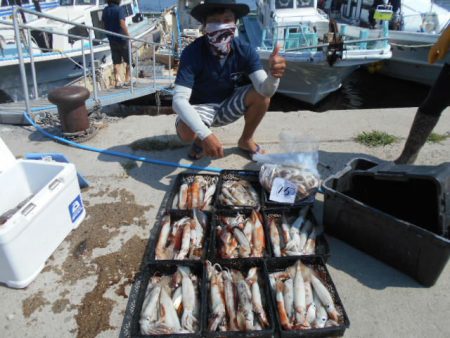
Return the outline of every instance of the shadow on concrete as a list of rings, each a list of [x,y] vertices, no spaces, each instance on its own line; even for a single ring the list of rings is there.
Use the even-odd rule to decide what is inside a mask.
[[[168,192],[170,190],[176,176],[174,172],[178,170],[177,164],[181,164],[181,160],[187,158],[187,154],[189,150],[189,146],[180,146],[175,149],[167,150],[154,150],[150,151],[134,150],[128,143],[127,145],[120,145],[108,148],[109,151],[120,152],[159,161],[169,162],[174,166],[161,165],[137,161],[130,159],[103,154],[99,154],[98,159],[105,162],[119,162],[127,173],[128,175],[141,182],[148,185],[157,190]],[[203,158],[195,162],[183,164],[191,165],[202,167],[210,166],[211,160],[207,158]],[[160,140],[162,136],[154,136],[148,138],[137,140],[136,142]],[[170,178],[170,183],[166,183],[162,182],[164,178]],[[192,169],[186,168],[185,171],[193,171]]]
[[[348,245],[342,241],[330,236],[326,236],[330,246],[331,256],[327,263],[334,268],[346,273],[356,279],[362,284],[370,288],[380,290],[390,287],[424,288],[420,284],[407,275],[400,272],[378,260]]]

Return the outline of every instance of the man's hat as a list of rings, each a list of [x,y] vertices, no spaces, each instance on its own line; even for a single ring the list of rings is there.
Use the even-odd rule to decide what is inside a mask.
[[[237,4],[235,0],[204,0],[199,4],[192,9],[190,15],[200,22],[202,22],[210,12],[212,9],[219,8],[229,9],[235,13],[236,19],[238,19],[248,14],[250,10],[248,5],[244,4]]]

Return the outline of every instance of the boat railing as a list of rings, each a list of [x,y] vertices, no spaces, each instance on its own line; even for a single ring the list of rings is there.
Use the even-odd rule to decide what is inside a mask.
[[[78,23],[71,22],[45,13],[37,12],[17,6],[13,8],[12,23],[8,21],[0,21],[0,24],[4,24],[13,27],[16,45],[21,78],[26,109],[29,114],[31,111],[30,96],[28,91],[27,76],[25,67],[26,59],[29,59],[33,84],[34,99],[39,98],[37,82],[35,62],[33,54],[32,31],[37,31],[64,36],[80,40],[81,46],[82,65],[78,65],[83,69],[83,76],[86,87],[89,76],[92,80],[93,96],[95,102],[99,101],[97,73],[96,74],[95,49],[94,42],[101,44],[108,42],[104,39],[99,39],[94,37],[94,33],[98,32],[122,38],[128,41],[128,64],[133,66],[132,47],[132,43],[138,43],[152,47],[153,74],[152,81],[153,86],[156,92],[156,48],[159,47],[159,43],[150,42],[143,39],[133,37],[113,32],[103,29]],[[59,31],[27,24],[19,21],[18,13],[27,13],[58,22],[83,28],[89,33],[85,36]],[[139,74],[139,53],[135,52],[136,56],[134,68],[135,74]],[[131,78],[129,90],[134,93],[134,83],[133,72],[130,72]],[[86,67],[86,54],[90,54],[90,67]],[[27,56],[22,49],[27,49]],[[171,61],[169,55],[169,70]],[[62,53],[64,51],[57,51]]]
[[[320,42],[319,33],[311,29],[308,25],[300,24],[292,25],[283,24],[279,25],[275,25],[271,28],[265,28],[262,30],[261,45],[261,50],[271,51],[277,43],[283,52],[317,52],[319,48],[328,48],[331,44],[327,42]],[[354,32],[350,33],[346,24],[339,24],[339,34],[342,38],[342,42],[347,50],[368,50],[383,49],[389,47],[388,36],[389,34],[387,21],[385,23],[379,37],[371,37],[369,29],[358,28],[356,33]]]

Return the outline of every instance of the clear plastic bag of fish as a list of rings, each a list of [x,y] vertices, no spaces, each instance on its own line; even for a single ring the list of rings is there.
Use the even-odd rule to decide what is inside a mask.
[[[263,164],[260,169],[259,178],[260,183],[266,191],[270,195],[269,199],[273,201],[292,204],[300,201],[315,193],[320,185],[320,176],[317,169],[318,159],[318,143],[310,139],[303,139],[288,133],[280,133],[280,152],[268,154],[257,154],[253,156],[253,159]],[[287,196],[289,199],[283,199]]]

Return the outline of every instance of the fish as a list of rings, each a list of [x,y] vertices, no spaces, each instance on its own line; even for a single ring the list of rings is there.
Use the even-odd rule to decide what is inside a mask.
[[[213,202],[213,198],[215,193],[218,180],[218,176],[210,176],[194,175],[184,177],[181,184],[179,190],[174,199],[173,206],[177,205],[179,210],[190,210],[194,209],[205,210],[210,210]],[[174,203],[177,197],[178,204]]]
[[[163,217],[162,222],[162,226],[160,235],[157,244],[155,252],[156,258],[157,259],[169,259],[169,258],[165,249],[166,247],[166,243],[171,229],[170,228],[170,217],[171,216],[167,215]]]
[[[254,210],[252,210],[251,218],[253,226],[252,237],[252,256],[255,257],[262,257],[265,249],[265,238],[263,226],[259,217],[259,214]]]
[[[180,321],[177,313],[174,307],[171,299],[164,288],[161,288],[160,299],[160,309],[161,317],[160,315],[161,322],[171,329],[175,331],[181,331],[181,326]]]
[[[226,310],[229,320],[229,330],[234,331],[238,330],[236,314],[236,308],[232,276],[229,271],[222,271],[224,283],[224,291]]]
[[[331,320],[338,321],[339,317],[339,315],[336,309],[331,295],[326,287],[314,273],[311,273],[311,282],[314,289],[323,306],[324,306]]]
[[[182,276],[182,293],[183,313],[181,319],[181,324],[183,328],[190,332],[194,332],[195,331],[194,327],[198,324],[198,321],[194,315],[194,309],[196,300],[195,295],[195,291],[194,286],[191,279],[187,273],[182,269],[180,269]]]
[[[243,280],[240,280],[237,284],[237,290],[239,301],[239,306],[238,311],[241,311],[245,320],[245,330],[250,331],[254,330],[254,316],[253,307],[251,299],[252,299],[252,294],[247,283]]]
[[[301,262],[297,260],[296,267],[296,272],[294,280],[294,299],[295,321],[296,325],[306,326],[306,303],[305,288],[303,276],[301,270]]]
[[[250,182],[243,180],[226,180],[222,185],[221,192],[219,196],[219,200],[223,205],[242,206],[252,206],[256,207],[260,205],[259,200],[258,194],[255,189]]]
[[[268,327],[270,325],[262,304],[261,293],[258,282],[257,267],[252,267],[249,271],[246,280],[251,287],[252,300],[253,310],[256,313],[262,328]]]
[[[188,195],[188,188],[189,188],[188,184],[184,183],[180,186],[180,188],[178,196],[178,203],[179,209],[183,210],[187,209],[188,201],[187,203]]]
[[[213,272],[210,279],[210,288],[211,312],[212,314],[208,326],[208,331],[216,331],[219,325],[222,321],[226,314],[225,306],[219,286],[219,278],[217,274]]]
[[[159,285],[155,285],[151,290],[144,300],[140,317],[141,319],[142,320],[152,322],[157,320],[158,312],[159,311],[155,311],[156,308],[159,302],[160,293],[161,291],[161,286]]]
[[[286,309],[284,301],[283,293],[284,287],[283,283],[279,280],[276,285],[276,296],[277,308],[279,315],[282,328],[286,330],[290,330],[292,329],[292,325],[289,318],[288,314],[286,313]]]
[[[283,293],[285,310],[288,317],[290,321],[292,321],[294,316],[294,288],[293,279],[289,277],[284,283]]]
[[[270,236],[273,247],[273,249],[275,257],[281,257],[280,238],[277,226],[276,225],[275,220],[272,218],[269,225],[270,229]]]

